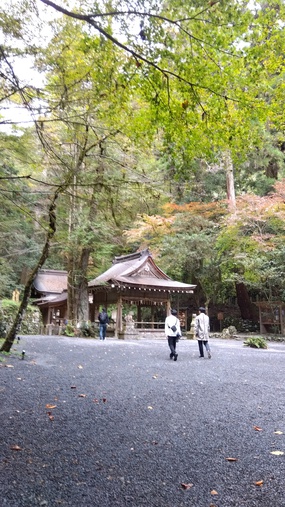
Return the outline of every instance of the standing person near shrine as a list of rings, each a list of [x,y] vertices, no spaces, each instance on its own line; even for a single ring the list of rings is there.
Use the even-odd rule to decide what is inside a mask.
[[[209,344],[208,342],[209,338],[209,333],[210,327],[209,322],[209,318],[204,307],[199,307],[199,313],[195,319],[194,329],[195,335],[198,341],[199,350],[200,354],[200,357],[204,357],[204,352],[203,345],[204,345],[208,354],[208,358],[211,359],[211,354]]]
[[[102,308],[102,310],[99,314],[98,316],[99,324],[99,332],[100,340],[105,340],[106,336],[106,333],[107,325],[109,322],[109,318],[105,308]]]
[[[175,309],[171,309],[171,315],[167,316],[165,320],[165,334],[168,339],[168,344],[171,352],[170,355],[170,359],[174,358],[174,361],[177,361],[178,355],[178,353],[176,353],[176,346],[177,342],[181,336],[181,331],[180,322],[177,316],[177,310]]]

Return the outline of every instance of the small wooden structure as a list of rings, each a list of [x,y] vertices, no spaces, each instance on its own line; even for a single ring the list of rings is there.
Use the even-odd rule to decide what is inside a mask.
[[[97,320],[100,307],[105,307],[112,318],[112,322],[107,331],[119,338],[136,335],[147,336],[161,335],[164,330],[164,319],[170,312],[171,303],[174,299],[179,312],[179,296],[193,293],[195,285],[174,281],[156,265],[148,249],[136,253],[114,258],[112,266],[105,272],[89,282],[89,319],[92,325],[99,325]],[[67,316],[67,272],[55,270],[40,270],[34,281],[33,293],[34,301],[41,311],[47,334],[57,334],[65,323]],[[187,332],[187,306],[180,309],[179,316],[182,326]],[[142,316],[144,307],[150,308],[150,321],[143,322]],[[158,323],[157,314],[162,317]],[[156,311],[157,307],[161,311]]]
[[[278,301],[274,301],[270,302],[266,301],[260,301],[255,303],[259,309],[259,315],[260,333],[271,333],[284,335],[285,329],[285,303]]]
[[[150,307],[151,311],[151,327],[148,331],[150,335],[152,330],[158,331],[158,324],[161,332],[164,327],[164,319],[170,312],[171,302],[174,295],[176,298],[181,294],[192,294],[196,286],[191,284],[187,284],[173,280],[160,269],[155,263],[148,249],[131,254],[114,258],[112,266],[106,272],[89,282],[89,288],[93,296],[90,308],[90,317],[91,321],[95,321],[99,311],[100,306],[107,308],[111,305],[116,306],[115,319],[115,337],[124,337],[128,332],[139,334],[146,330],[142,318],[142,307]],[[137,314],[135,319],[127,319],[123,321],[123,304],[137,308]],[[158,323],[154,321],[154,308],[158,306],[163,307],[163,321]],[[184,318],[187,323],[187,316],[184,312]],[[130,320],[131,325],[127,326]]]
[[[54,328],[59,328],[63,323],[67,316],[67,272],[62,270],[42,269],[37,274],[33,283],[32,296],[34,299],[33,303],[37,305],[42,313],[43,323],[48,333]]]

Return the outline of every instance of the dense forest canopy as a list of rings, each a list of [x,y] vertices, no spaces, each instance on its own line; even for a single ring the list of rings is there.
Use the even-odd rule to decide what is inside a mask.
[[[69,280],[68,303],[70,320],[76,321],[87,317],[88,295],[87,281],[109,266],[112,257],[148,246],[164,270],[177,279],[197,284],[197,301],[224,302],[242,285],[250,297],[283,299],[285,287],[279,274],[283,271],[284,206],[283,202],[285,138],[284,127],[284,100],[285,8],[283,0],[253,1],[238,0],[150,1],[53,2],[46,0],[6,1],[0,6],[0,77],[1,133],[0,190],[2,199],[0,285],[1,297],[9,297],[13,288],[23,288],[23,273],[37,272],[39,258],[49,267],[67,269]],[[50,236],[51,217],[55,226]],[[45,248],[46,260],[41,258]]]

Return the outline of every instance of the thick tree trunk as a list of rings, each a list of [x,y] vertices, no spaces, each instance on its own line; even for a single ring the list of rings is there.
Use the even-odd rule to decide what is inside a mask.
[[[226,176],[227,192],[227,196],[229,208],[230,211],[233,212],[236,210],[236,199],[235,194],[234,177],[232,160],[231,156],[230,151],[226,151],[225,153],[224,151],[223,159],[225,168]]]
[[[79,244],[74,244],[72,248],[69,252],[68,261],[68,296],[67,300],[68,308],[68,319],[75,325],[81,322],[85,322],[89,320],[89,297],[87,275],[89,256],[93,249],[92,239],[89,245],[87,241],[83,247]],[[88,150],[87,145],[89,134],[88,126],[86,126],[85,137],[82,147],[79,150],[76,168],[73,179],[73,191],[71,195],[70,210],[69,233],[71,238],[73,233],[80,224],[77,222],[78,208],[77,189],[79,172],[83,169],[85,157]],[[89,232],[92,237],[92,225],[96,219],[97,209],[97,195],[102,183],[102,176],[104,172],[104,166],[103,162],[105,153],[104,140],[98,143],[100,151],[100,160],[97,169],[97,180],[93,185],[88,219],[90,224],[86,231],[87,236]]]
[[[240,311],[242,319],[249,320],[255,320],[256,314],[255,316],[254,306],[250,300],[246,286],[242,283],[236,283],[236,288],[237,302],[240,309]]]
[[[278,169],[279,169],[277,161],[273,159],[271,159],[266,169],[266,176],[269,178],[273,178],[277,180],[278,178]]]
[[[85,322],[89,320],[89,296],[87,276],[88,265],[89,257],[91,249],[87,248],[84,248],[81,254],[80,265],[80,274],[78,282],[78,300],[77,315],[79,321],[85,321]]]
[[[54,235],[56,231],[56,216],[55,212],[56,206],[56,200],[59,194],[63,191],[63,187],[59,187],[54,195],[48,211],[49,217],[49,224],[45,242],[42,251],[41,256],[37,264],[32,271],[25,285],[23,297],[18,311],[14,321],[2,346],[0,350],[1,351],[9,352],[13,344],[15,338],[20,329],[29,301],[32,285],[35,277],[38,271],[43,265],[47,258],[49,253],[50,242]]]
[[[69,256],[67,269],[68,273],[67,284],[67,302],[68,320],[71,324],[76,325],[77,321],[77,299],[76,276],[76,270],[74,266],[75,262],[72,254],[70,252]]]
[[[79,322],[88,321],[89,319],[89,297],[87,276],[88,262],[91,249],[85,247],[82,251],[79,259],[74,259],[73,257],[69,257],[68,275],[68,320],[75,325]]]

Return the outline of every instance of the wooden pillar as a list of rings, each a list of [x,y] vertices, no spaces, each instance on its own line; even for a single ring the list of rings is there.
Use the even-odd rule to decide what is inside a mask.
[[[169,316],[171,313],[171,304],[169,298],[168,301],[166,303],[166,316]]]
[[[52,319],[53,309],[49,307],[48,310],[48,315],[47,324],[51,324],[52,323]]]
[[[115,337],[118,338],[120,333],[122,333],[123,329],[122,312],[122,299],[121,295],[120,295],[117,302],[117,309],[116,324],[115,333]]]
[[[138,313],[137,320],[140,324],[137,326],[141,328],[142,327],[141,325],[142,315],[140,303],[139,302],[137,307]]]
[[[263,327],[262,318],[261,306],[259,306],[259,321],[260,333],[264,332],[263,331]]]
[[[186,333],[188,331],[187,327],[188,321],[188,311],[189,310],[185,309],[185,329]],[[190,323],[190,327],[191,329],[191,325]]]
[[[151,328],[154,329],[154,307],[152,304],[151,309]]]

